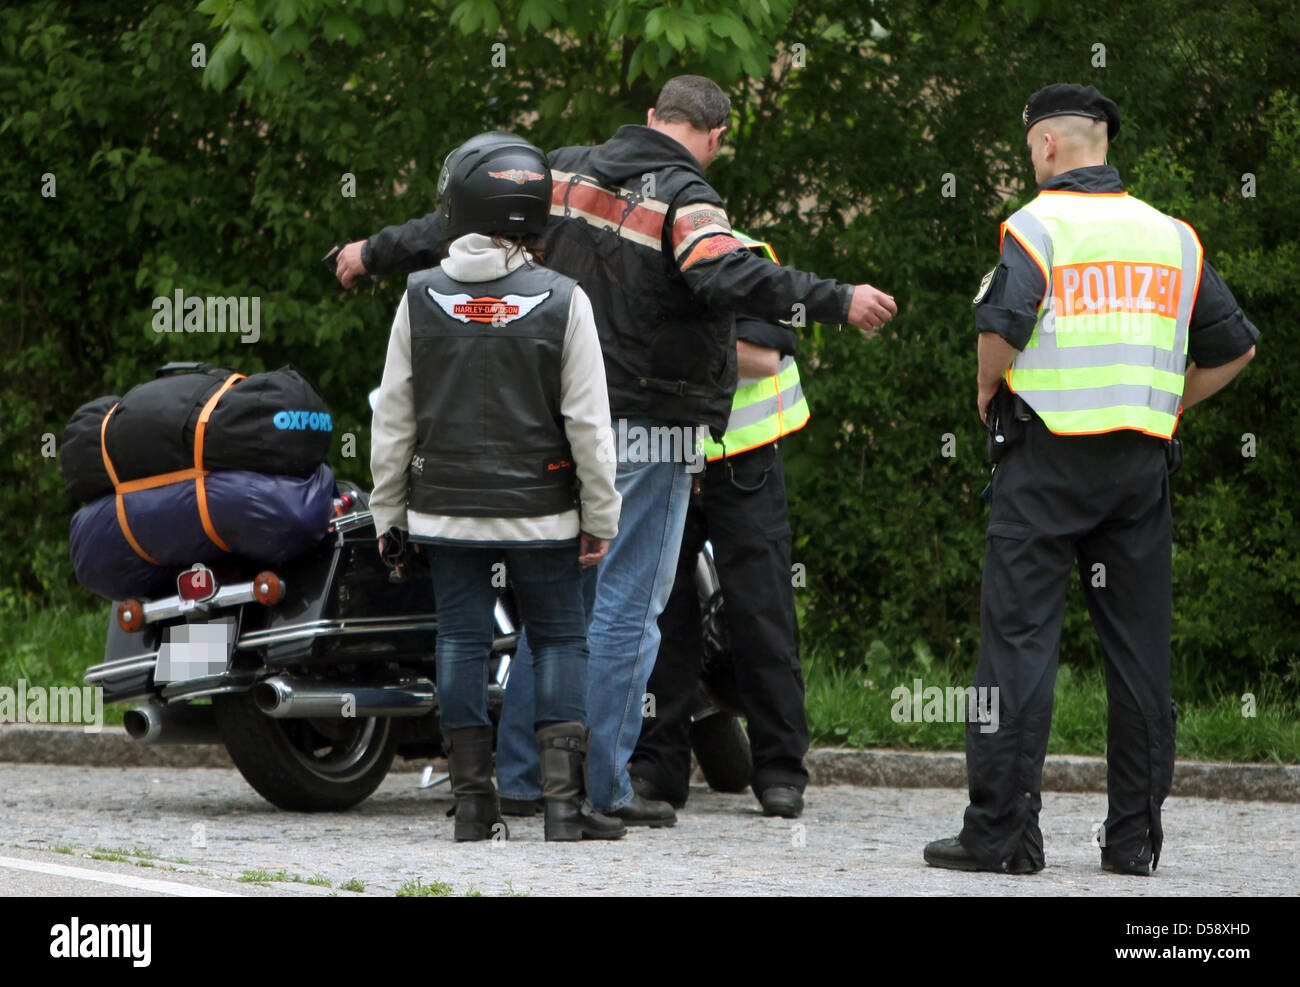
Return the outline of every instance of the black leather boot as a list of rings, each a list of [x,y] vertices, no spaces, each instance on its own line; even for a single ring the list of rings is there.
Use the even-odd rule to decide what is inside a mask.
[[[493,782],[493,732],[490,726],[443,731],[444,748],[448,761],[452,792],[456,801],[455,809],[454,838],[458,842],[508,838],[508,830],[500,812],[499,802]]]
[[[584,799],[584,770],[587,747],[587,730],[580,722],[571,721],[546,726],[537,731],[541,770],[544,807],[544,832],[546,841],[577,841],[583,839],[619,839],[627,833],[623,822],[597,812]]]

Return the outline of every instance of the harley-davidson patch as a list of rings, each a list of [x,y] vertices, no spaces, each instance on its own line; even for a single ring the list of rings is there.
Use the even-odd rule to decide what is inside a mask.
[[[544,179],[546,175],[527,170],[516,168],[497,172],[489,172],[489,177],[510,181],[520,185],[524,184],[529,181],[539,181]]]
[[[524,317],[549,297],[551,290],[532,296],[509,294],[500,297],[486,296],[473,297],[465,293],[445,296],[430,287],[426,289],[435,302],[448,316],[464,323],[487,323],[500,326]]]
[[[690,215],[689,220],[690,224],[693,229],[698,229],[711,223],[719,225],[725,228],[729,228],[727,218],[724,213],[716,211],[699,211]]]

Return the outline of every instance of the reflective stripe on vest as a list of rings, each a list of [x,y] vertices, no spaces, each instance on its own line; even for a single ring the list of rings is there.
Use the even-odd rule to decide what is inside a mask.
[[[797,366],[792,355],[782,359],[776,375],[757,379],[737,389],[726,431],[721,446],[705,433],[703,441],[704,456],[710,461],[737,454],[772,442],[804,426],[809,419],[810,413],[799,378]]]
[[[1089,434],[1128,428],[1169,439],[1176,428],[1183,389],[1189,325],[1204,257],[1201,246],[1191,227],[1128,195],[1045,191],[1003,224],[1041,268],[1047,284],[1033,335],[1007,371],[1008,385],[1036,411],[1050,430],[1059,434]]]

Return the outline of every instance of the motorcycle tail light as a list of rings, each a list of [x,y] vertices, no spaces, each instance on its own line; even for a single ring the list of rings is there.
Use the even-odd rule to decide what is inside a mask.
[[[139,600],[129,599],[119,603],[116,612],[116,617],[120,627],[127,632],[133,632],[138,630],[143,626],[144,620],[143,606]]]
[[[352,506],[354,502],[353,496],[345,493],[334,499],[334,516],[340,516],[346,513]]]
[[[189,601],[204,601],[215,595],[219,587],[214,574],[205,566],[201,564],[195,564],[192,568],[181,573],[177,580],[178,594],[182,599]]]
[[[284,583],[276,574],[268,570],[260,573],[253,579],[253,588],[254,598],[264,606],[270,606],[276,604],[283,598],[284,590]]]

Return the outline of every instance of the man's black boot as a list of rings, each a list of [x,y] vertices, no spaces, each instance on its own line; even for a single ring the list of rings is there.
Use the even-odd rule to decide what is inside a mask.
[[[623,822],[597,812],[584,799],[584,770],[587,748],[587,729],[577,720],[546,725],[537,731],[544,804],[544,835],[546,841],[578,841],[584,839],[619,839],[627,833]]]
[[[452,793],[455,799],[454,839],[459,842],[508,838],[508,830],[500,812],[498,798],[493,782],[493,732],[490,726],[443,731],[444,748],[448,761]]]
[[[773,785],[763,790],[758,796],[764,815],[769,817],[798,818],[803,810],[803,795],[798,789],[790,785]]]
[[[646,826],[654,828],[670,827],[676,825],[676,815],[672,806],[666,802],[647,799],[639,794],[634,794],[633,799],[622,807],[611,812],[609,814],[620,819],[628,826]]]
[[[1142,861],[1143,853],[1133,854],[1120,853],[1112,854],[1110,847],[1104,845],[1101,849],[1101,868],[1106,871],[1137,876],[1150,876],[1153,870],[1150,860]]]
[[[1036,873],[1043,868],[1033,864],[1023,847],[1018,847],[1005,869],[987,866],[973,855],[954,837],[931,842],[924,848],[923,855],[927,863],[932,866],[965,871],[982,871],[1020,875]]]
[[[675,810],[683,809],[686,803],[686,797],[677,798],[671,797],[653,782],[635,773],[630,773],[630,781],[635,794],[648,801],[666,802]],[[628,770],[631,772],[631,765]]]

